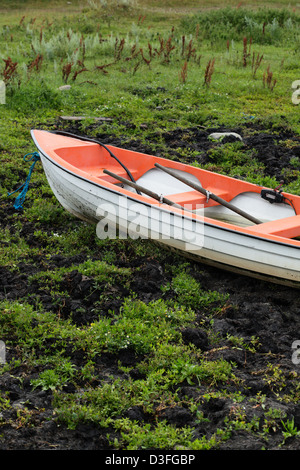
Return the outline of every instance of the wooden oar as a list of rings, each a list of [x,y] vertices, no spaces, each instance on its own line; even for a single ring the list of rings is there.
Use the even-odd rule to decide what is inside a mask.
[[[163,166],[155,162],[156,167],[176,178],[187,185],[204,195],[208,198],[210,198],[229,209],[256,224],[261,224],[262,222],[251,215],[238,208],[232,204],[212,193],[203,188],[201,185],[191,181],[183,176],[177,174],[170,169]]]
[[[155,193],[150,190],[139,185],[118,175],[113,173],[108,170],[104,169],[103,172],[104,173],[109,175],[123,183],[132,187],[138,191],[142,192],[142,193],[146,194],[154,199],[158,200],[159,202],[164,203],[182,210],[186,210],[186,209],[161,195],[159,195]]]

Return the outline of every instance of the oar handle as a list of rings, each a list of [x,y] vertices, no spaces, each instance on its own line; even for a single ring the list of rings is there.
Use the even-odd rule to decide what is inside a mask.
[[[165,172],[196,190],[215,201],[240,215],[245,218],[256,224],[261,224],[262,222],[251,215],[238,208],[232,204],[223,199],[216,195],[208,191],[199,184],[191,181],[183,176],[176,173],[171,169],[163,166],[158,163],[155,163],[155,166]]]

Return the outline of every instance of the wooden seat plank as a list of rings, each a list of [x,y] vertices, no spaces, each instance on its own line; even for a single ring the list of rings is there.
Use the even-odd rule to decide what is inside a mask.
[[[258,234],[261,233],[265,233],[279,236],[289,238],[294,238],[300,236],[300,215],[296,215],[289,217],[275,220],[275,221],[266,222],[261,224],[249,227],[249,230]]]

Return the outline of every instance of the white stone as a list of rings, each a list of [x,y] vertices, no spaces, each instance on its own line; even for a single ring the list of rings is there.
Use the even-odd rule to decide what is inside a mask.
[[[227,136],[233,136],[242,141],[242,137],[238,134],[234,132],[219,132],[221,133],[216,132],[209,135],[209,138],[217,140],[219,140]]]

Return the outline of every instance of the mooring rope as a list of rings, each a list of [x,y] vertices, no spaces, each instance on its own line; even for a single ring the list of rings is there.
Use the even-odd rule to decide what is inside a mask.
[[[29,184],[32,172],[36,163],[40,158],[39,153],[37,152],[32,152],[34,153],[29,153],[24,156],[23,159],[26,162],[34,161],[33,162],[29,170],[28,176],[27,177],[24,183],[18,188],[12,192],[7,194],[10,196],[17,192],[21,191],[21,193],[17,197],[14,204],[14,209],[19,210],[23,208],[22,206],[26,196],[29,186]]]

